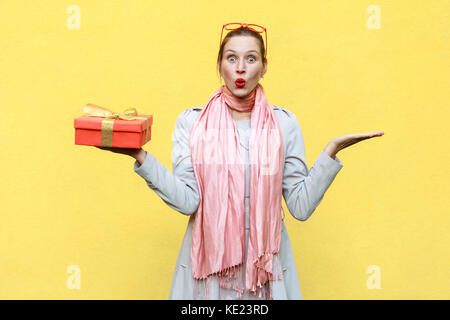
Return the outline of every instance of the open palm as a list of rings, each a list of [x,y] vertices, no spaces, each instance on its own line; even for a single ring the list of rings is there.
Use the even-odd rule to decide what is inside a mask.
[[[375,137],[381,136],[385,133],[381,131],[377,131],[379,132],[373,132],[357,134],[349,134],[337,137],[330,142],[334,145],[336,152],[336,153],[341,150],[345,148],[363,140],[368,139]]]

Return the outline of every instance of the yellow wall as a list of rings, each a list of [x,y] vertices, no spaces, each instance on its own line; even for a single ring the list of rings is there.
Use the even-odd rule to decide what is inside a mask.
[[[308,166],[312,166],[320,152],[332,138],[349,133],[384,131],[384,136],[361,142],[337,153],[344,166],[311,218],[304,222],[296,220],[286,211],[286,224],[292,243],[304,299],[450,299],[449,223],[449,145],[448,141],[449,35],[449,1],[209,1],[0,1],[0,94],[1,98],[0,139],[2,172],[0,181],[0,299],[167,299],[177,256],[189,218],[168,207],[133,170],[134,159],[95,148],[74,145],[73,119],[81,115],[80,108],[90,102],[118,111],[135,106],[139,112],[154,115],[152,141],[144,146],[171,170],[171,136],[176,118],[185,108],[203,105],[220,84],[215,69],[221,27],[223,23],[240,21],[261,24],[268,28],[268,71],[262,82],[270,102],[295,112],[304,132]],[[380,289],[370,289],[369,283],[373,277],[370,265],[379,268]],[[71,19],[70,4],[80,8],[80,29],[69,29],[77,22]],[[69,266],[78,266],[80,273],[80,289],[69,289],[74,277]],[[379,20],[367,9],[375,4],[380,11]]]

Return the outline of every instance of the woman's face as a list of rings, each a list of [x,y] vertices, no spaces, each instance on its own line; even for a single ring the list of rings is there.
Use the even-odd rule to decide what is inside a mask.
[[[267,72],[267,64],[262,63],[262,57],[259,49],[258,40],[250,36],[234,36],[225,44],[220,69],[219,71],[223,78],[226,86],[235,96],[242,98],[246,97],[254,90],[258,83],[260,78]],[[245,79],[245,83],[243,86],[235,81],[240,78]]]

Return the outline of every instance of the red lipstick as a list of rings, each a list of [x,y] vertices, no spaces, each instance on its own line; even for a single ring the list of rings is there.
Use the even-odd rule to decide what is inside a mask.
[[[237,78],[239,79],[236,79],[235,83],[237,87],[241,88],[245,86],[245,79],[241,78]]]

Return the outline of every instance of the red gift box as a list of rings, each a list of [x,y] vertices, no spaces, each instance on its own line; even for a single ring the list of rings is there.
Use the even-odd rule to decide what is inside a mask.
[[[82,111],[88,114],[74,119],[75,137],[75,144],[80,145],[131,148],[140,148],[151,139],[151,128],[153,121],[153,115],[138,114],[136,109],[130,108],[121,113],[115,113],[105,108],[95,105],[89,104],[84,107]]]

